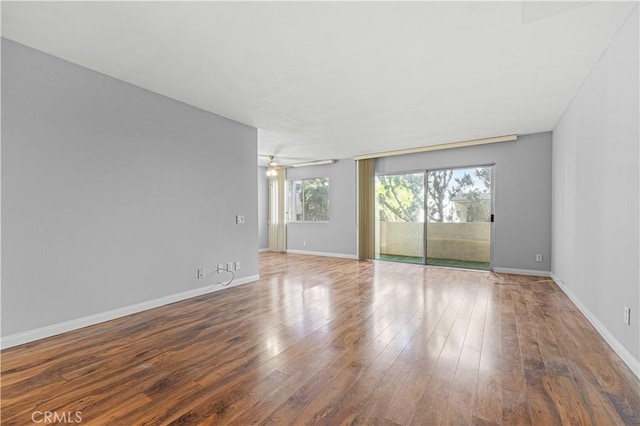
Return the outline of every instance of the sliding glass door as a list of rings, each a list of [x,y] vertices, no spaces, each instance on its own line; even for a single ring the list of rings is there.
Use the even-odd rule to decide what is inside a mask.
[[[375,259],[424,264],[424,209],[425,177],[424,172],[419,173],[413,173],[377,176],[375,184],[376,201],[375,212]]]
[[[492,166],[481,166],[479,167],[435,170],[427,171],[427,183],[426,210],[427,214],[426,235],[426,264],[481,269],[489,269],[491,264],[491,227],[493,204]]]
[[[493,201],[493,166],[474,167],[433,170],[417,173],[408,173],[376,176],[375,187],[376,200],[375,213],[375,259],[478,269],[490,269]]]

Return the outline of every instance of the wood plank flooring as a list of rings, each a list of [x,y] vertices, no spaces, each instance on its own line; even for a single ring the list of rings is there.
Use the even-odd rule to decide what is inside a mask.
[[[539,277],[507,276],[509,284],[498,284],[490,273],[384,262],[369,262],[288,254],[264,253],[260,256],[261,280],[3,351],[1,363],[2,425],[43,423],[45,411],[77,421],[76,411],[84,424],[115,425],[269,424],[456,425],[605,425],[640,424],[640,383],[568,299],[551,281],[541,282]]]

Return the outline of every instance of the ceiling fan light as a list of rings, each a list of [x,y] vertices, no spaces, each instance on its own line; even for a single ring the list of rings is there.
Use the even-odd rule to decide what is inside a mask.
[[[275,168],[271,167],[269,167],[266,172],[266,176],[270,177],[274,177],[277,176],[277,170]]]

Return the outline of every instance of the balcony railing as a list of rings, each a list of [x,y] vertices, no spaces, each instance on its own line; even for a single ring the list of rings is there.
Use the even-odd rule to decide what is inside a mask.
[[[453,259],[462,261],[490,263],[490,223],[484,222],[456,223],[445,223],[429,222],[428,227],[427,242],[427,258],[444,259]],[[378,228],[376,245],[380,255],[418,257],[423,257],[423,245],[424,223],[400,222],[389,222],[381,221],[377,223]]]

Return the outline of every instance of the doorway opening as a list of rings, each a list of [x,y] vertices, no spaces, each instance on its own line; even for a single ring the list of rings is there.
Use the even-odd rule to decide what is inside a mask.
[[[490,270],[492,262],[492,245],[494,200],[493,165],[428,170],[424,172],[383,175],[376,176],[376,208],[375,251],[376,259],[421,264],[476,269]]]

